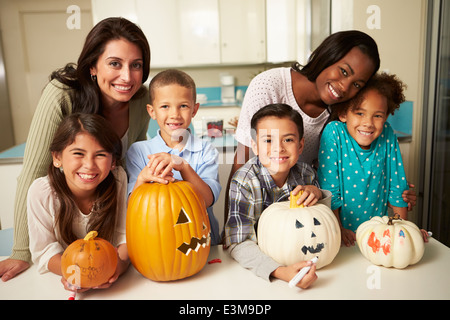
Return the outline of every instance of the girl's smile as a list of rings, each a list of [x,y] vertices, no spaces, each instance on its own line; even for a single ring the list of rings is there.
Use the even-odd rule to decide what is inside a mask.
[[[95,174],[88,174],[78,173],[78,176],[83,180],[87,182],[91,182],[99,175]]]
[[[94,137],[84,132],[77,135],[74,142],[66,147],[61,153],[53,154],[54,163],[60,165],[64,173],[66,180],[68,186],[75,197],[83,197],[91,194],[95,191],[97,187],[108,175],[113,166],[112,153],[106,152]]]
[[[383,130],[384,125],[387,118],[387,99],[377,91],[371,89],[365,93],[364,99],[360,106],[353,109],[348,109],[347,112],[339,117],[342,122],[346,122],[349,133],[362,149],[369,149],[373,141],[374,141],[379,137]]]

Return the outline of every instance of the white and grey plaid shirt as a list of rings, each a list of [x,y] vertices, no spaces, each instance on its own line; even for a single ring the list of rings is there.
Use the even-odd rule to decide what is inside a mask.
[[[228,219],[225,225],[225,235],[224,244],[227,247],[234,243],[240,243],[248,239],[257,241],[256,235],[257,223],[262,212],[270,205],[275,202],[283,201],[287,201],[292,190],[299,185],[313,185],[320,188],[315,170],[309,165],[305,163],[297,163],[290,171],[286,183],[280,188],[278,188],[269,172],[260,162],[257,156],[250,160],[234,174],[230,184],[229,199],[229,212]]]

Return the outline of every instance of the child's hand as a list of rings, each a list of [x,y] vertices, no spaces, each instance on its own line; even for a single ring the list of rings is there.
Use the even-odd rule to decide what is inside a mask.
[[[344,245],[348,247],[354,245],[356,240],[356,234],[352,230],[346,229],[341,227],[341,245]]]
[[[420,229],[421,232],[423,237],[424,242],[427,243],[428,241],[429,236],[427,231],[423,229]]]
[[[178,159],[179,157],[165,153],[158,153],[156,154],[148,155],[149,162],[147,164],[141,171],[138,177],[138,185],[143,183],[156,182],[164,184],[176,181],[173,177],[172,169],[175,169],[180,167]]]
[[[285,281],[288,282],[304,267],[312,265],[310,270],[308,272],[303,278],[297,285],[299,287],[305,289],[309,287],[317,279],[316,270],[316,265],[309,261],[303,261],[287,266],[283,266],[279,267],[274,271],[272,272],[272,276]]]
[[[178,156],[169,154],[170,153],[161,152],[163,153],[159,153],[153,154],[148,156],[149,161],[147,166],[153,174],[153,175],[158,176],[162,178],[166,177],[174,169],[178,171],[182,171],[182,170],[186,164],[185,160]]]
[[[409,187],[409,189],[404,191],[402,194],[402,197],[404,201],[408,203],[408,211],[411,211],[416,204],[417,198],[417,196],[414,190],[411,190],[415,187],[414,184],[408,183]]]
[[[105,289],[110,287],[118,278],[120,274],[119,274],[117,270],[116,270],[115,274],[106,282],[96,287],[90,288],[80,288],[71,284],[63,277],[61,279],[62,284],[63,284],[65,289],[69,291],[72,291],[77,293],[81,293],[87,291],[91,289]]]
[[[144,183],[157,182],[162,184],[166,184],[169,182],[174,182],[176,178],[173,178],[173,173],[171,172],[162,177],[158,175],[154,175],[153,170],[149,168],[146,165],[139,174],[135,187],[135,189],[140,185]]]
[[[322,193],[318,187],[311,185],[305,185],[303,186],[299,185],[292,191],[293,195],[297,195],[300,191],[303,191],[303,193],[298,200],[297,203],[299,205],[303,204],[306,207],[314,205],[318,200],[322,199]]]

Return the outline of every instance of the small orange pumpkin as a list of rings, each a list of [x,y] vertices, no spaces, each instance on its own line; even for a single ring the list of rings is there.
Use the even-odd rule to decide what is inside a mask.
[[[194,190],[193,185],[186,181],[176,181],[168,184],[146,183],[138,187],[131,195],[128,204],[126,227],[127,246],[130,259],[135,268],[144,276],[155,281],[168,281],[186,278],[199,272],[205,266],[210,250],[210,223],[204,202]]]
[[[75,241],[66,248],[61,259],[61,271],[64,278],[72,285],[79,288],[90,288],[98,286],[107,282],[115,272],[118,263],[117,250],[108,241],[96,237],[98,233],[95,231],[91,231],[86,235],[84,239],[80,239]]]

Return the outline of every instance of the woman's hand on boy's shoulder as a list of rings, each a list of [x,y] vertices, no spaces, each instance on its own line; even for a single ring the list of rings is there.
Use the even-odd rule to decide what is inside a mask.
[[[414,184],[408,183],[409,187],[409,189],[404,191],[402,194],[402,197],[404,201],[408,203],[408,211],[411,211],[416,204],[417,200],[417,196],[414,189],[413,191],[413,189],[415,186]]]

